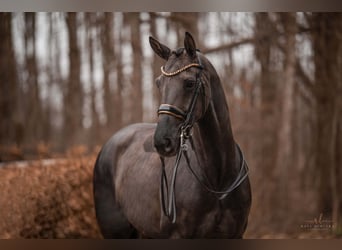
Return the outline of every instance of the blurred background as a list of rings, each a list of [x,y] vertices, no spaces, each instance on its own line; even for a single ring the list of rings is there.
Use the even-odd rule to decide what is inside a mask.
[[[253,201],[245,238],[333,238],[342,237],[342,13],[116,13],[0,13],[0,238],[100,238],[94,215],[92,196],[92,170],[96,155],[101,147],[114,132],[126,125],[137,122],[155,122],[159,98],[154,80],[159,74],[163,61],[152,53],[147,40],[150,35],[172,48],[183,47],[184,31],[192,33],[200,50],[210,59],[220,76],[228,101],[235,138],[243,150],[250,167]]]

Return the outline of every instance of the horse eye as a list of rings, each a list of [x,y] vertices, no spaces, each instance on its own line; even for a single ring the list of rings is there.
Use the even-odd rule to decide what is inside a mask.
[[[185,83],[185,85],[184,85],[186,89],[192,89],[195,85],[196,82],[193,80],[186,80]]]

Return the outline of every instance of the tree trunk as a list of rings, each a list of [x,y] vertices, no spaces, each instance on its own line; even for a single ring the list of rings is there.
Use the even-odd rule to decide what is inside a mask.
[[[102,24],[101,35],[102,47],[103,69],[103,73],[104,81],[103,79],[104,94],[104,98],[105,110],[107,118],[107,128],[109,129],[114,127],[116,122],[114,114],[114,109],[117,109],[114,105],[113,94],[113,88],[111,78],[112,71],[114,67],[114,49],[113,44],[114,46],[113,31],[113,13],[104,13],[102,18],[103,18]]]
[[[153,92],[154,106],[156,111],[161,103],[161,96],[159,90],[156,85],[155,82],[156,78],[161,74],[160,67],[165,63],[157,54],[153,53],[152,69],[153,83]],[[152,36],[156,38],[159,38],[157,37],[156,16],[152,14],[151,16],[150,14],[150,31]]]
[[[341,197],[342,191],[342,168],[341,170],[342,162],[342,155],[341,151],[342,145],[342,102],[340,97],[338,107],[338,122],[336,134],[336,142],[335,153],[336,161],[335,168],[332,173],[333,195],[333,206],[332,217],[334,225],[334,230],[337,235],[342,236],[342,195]],[[342,96],[342,89],[340,85],[337,96]],[[342,70],[342,65],[340,61],[340,73]],[[340,84],[342,80],[340,76]]]
[[[99,139],[102,135],[100,132],[100,125],[99,116],[97,112],[96,105],[96,95],[97,91],[95,86],[94,71],[94,36],[93,31],[96,26],[95,24],[96,20],[96,14],[92,13],[86,13],[85,18],[87,33],[87,43],[88,57],[90,81],[90,90],[89,94],[91,118],[90,139],[90,144],[93,146],[100,143]]]
[[[332,88],[331,92],[328,92],[327,95],[331,95],[329,98],[334,106],[332,113],[332,120],[327,122],[331,124],[332,131],[330,131],[331,140],[327,150],[331,150],[331,152],[324,152],[325,157],[332,157],[331,162],[330,179],[331,183],[332,215],[335,233],[340,236],[342,235],[342,172],[341,168],[342,164],[342,154],[341,156],[342,141],[342,73],[342,14],[338,13],[323,17],[321,18],[325,18],[325,31],[330,34],[326,36],[327,49],[331,49],[331,52],[327,56],[325,65],[327,69],[326,77],[328,75],[327,80],[330,80],[331,86],[325,86],[325,88]],[[320,165],[321,171],[324,171],[330,165]],[[319,200],[323,203],[325,201],[321,196]],[[320,207],[326,208],[325,204],[320,204]],[[322,91],[322,89],[318,89],[317,91]],[[324,124],[322,120],[320,124]],[[323,162],[322,158],[319,162]]]
[[[276,138],[275,123],[276,86],[275,81],[272,77],[271,62],[271,50],[275,43],[271,36],[275,31],[271,20],[268,13],[255,13],[255,36],[256,40],[255,47],[255,55],[260,64],[261,69],[260,76],[261,103],[260,106],[261,111],[262,131],[263,142],[261,146],[262,163],[261,164],[267,173],[271,174],[272,169],[275,164],[275,154],[276,152],[275,147],[276,143],[275,138]]]
[[[260,62],[261,72],[260,80],[261,88],[261,108],[262,116],[265,118],[273,115],[274,111],[274,107],[276,87],[274,82],[271,77],[271,50],[274,43],[272,35],[275,31],[274,29],[274,25],[271,20],[268,13],[255,13],[255,35],[256,41],[255,48],[255,53],[256,59]]]
[[[268,13],[255,13],[255,32],[254,36],[256,41],[254,45],[254,50],[255,56],[260,65],[260,123],[260,146],[257,150],[257,152],[260,156],[258,164],[260,166],[260,170],[264,173],[258,182],[264,182],[263,189],[259,191],[264,195],[260,198],[265,209],[260,213],[265,214],[265,216],[260,223],[267,223],[271,224],[274,214],[267,213],[268,209],[274,205],[276,196],[271,191],[277,183],[274,179],[273,172],[275,167],[276,143],[275,109],[276,103],[276,88],[275,81],[272,77],[271,62],[271,50],[275,43],[272,38],[271,34],[275,32]],[[265,183],[265,179],[269,180]]]
[[[130,25],[131,43],[133,55],[132,73],[131,82],[130,96],[129,105],[129,109],[131,113],[131,117],[130,121],[131,123],[138,122],[142,122],[143,118],[143,96],[142,87],[143,83],[142,72],[142,66],[141,64],[143,60],[142,55],[141,41],[140,26],[140,13],[127,13],[127,19]]]
[[[38,71],[36,55],[36,14],[27,12],[24,16],[25,16],[25,65],[28,77],[26,81],[27,89],[27,112],[25,112],[25,118],[27,125],[27,130],[26,138],[28,143],[35,143],[42,139],[42,122],[36,122],[41,119],[43,115],[41,102],[40,97],[40,93],[38,81]]]
[[[195,12],[172,12],[170,18],[174,23],[176,32],[177,32],[178,42],[177,46],[182,46],[184,37],[184,33],[187,31],[191,33],[194,38],[196,42],[197,47],[200,48],[202,47],[201,41],[199,38],[198,21],[199,17],[199,13]]]
[[[338,125],[338,101],[341,97],[338,93],[341,83],[341,68],[338,68],[342,53],[341,32],[341,13],[313,13],[312,20],[313,35],[312,33],[315,69],[315,87],[316,109],[316,125],[315,150],[315,162],[318,173],[319,180],[318,187],[318,206],[319,212],[325,215],[331,215],[334,202],[334,191],[341,180],[336,178],[336,170],[342,166],[337,166],[336,157],[337,147],[338,141],[337,137]]]
[[[23,139],[23,124],[19,122],[17,115],[18,111],[17,100],[18,102],[18,83],[17,76],[16,61],[13,47],[12,34],[12,13],[0,13],[0,35],[1,39],[0,46],[0,113],[0,145],[5,144],[9,144],[15,142],[20,145]]]
[[[119,130],[124,124],[123,123],[123,89],[124,89],[123,85],[124,79],[123,70],[122,49],[123,40],[120,32],[115,39],[116,44],[115,49],[115,56],[116,60],[115,61],[116,79],[114,97],[113,95],[114,101],[114,113],[116,120],[116,122],[112,132]]]
[[[69,50],[69,77],[64,98],[64,110],[65,118],[64,122],[66,141],[70,146],[75,144],[79,142],[79,136],[81,132],[82,128],[82,121],[83,117],[82,112],[83,98],[83,94],[80,77],[80,51],[78,46],[77,29],[77,17],[76,13],[67,13],[66,18],[67,28],[68,32]]]
[[[276,162],[275,180],[276,178],[278,180],[276,190],[278,198],[278,210],[279,216],[284,216],[287,212],[289,202],[289,198],[288,194],[289,190],[289,180],[290,172],[294,171],[293,166],[293,140],[292,142],[293,134],[292,122],[293,118],[294,102],[295,66],[296,64],[296,42],[295,38],[297,30],[296,15],[295,13],[282,13],[279,14],[282,25],[284,28],[285,43],[284,58],[284,73],[279,90],[280,90],[280,116],[277,139],[278,148]]]
[[[46,67],[46,72],[48,79],[46,83],[47,93],[46,99],[41,102],[45,104],[43,110],[42,138],[45,143],[50,143],[52,132],[53,134],[52,128],[53,110],[52,105],[53,94],[52,87],[56,80],[55,74],[57,73],[55,67],[56,63],[55,50],[54,43],[55,37],[54,33],[56,29],[55,27],[53,13],[49,13],[45,15],[47,15],[48,21],[48,40],[51,49],[48,52],[48,59],[50,62]]]

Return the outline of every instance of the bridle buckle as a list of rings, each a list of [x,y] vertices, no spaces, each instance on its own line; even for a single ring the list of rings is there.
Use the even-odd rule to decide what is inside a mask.
[[[181,130],[180,139],[180,147],[181,151],[187,151],[188,149],[188,144],[187,146],[186,141],[190,136],[187,131],[188,130],[186,130],[182,128]]]

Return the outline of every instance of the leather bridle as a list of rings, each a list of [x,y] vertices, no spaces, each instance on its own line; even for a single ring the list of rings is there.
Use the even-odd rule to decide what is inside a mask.
[[[199,69],[199,70],[196,74],[196,86],[188,109],[186,112],[176,106],[169,104],[161,104],[158,110],[158,115],[165,114],[170,115],[174,117],[183,121],[182,127],[187,127],[188,128],[192,127],[194,120],[193,121],[194,111],[195,105],[196,105],[199,94],[203,85],[201,80],[201,76],[203,68],[200,58],[199,56],[198,59],[199,63],[192,63],[185,66],[180,69],[170,73],[165,71],[163,66],[162,68],[161,66],[161,71],[164,76],[170,77],[174,76],[192,67],[200,68]]]
[[[189,169],[192,174],[205,190],[216,195],[216,197],[220,200],[224,199],[227,195],[237,188],[248,176],[248,166],[240,148],[236,143],[241,159],[241,166],[238,175],[231,185],[224,191],[217,191],[210,188],[196,173],[192,168],[188,152],[187,140],[190,140],[190,143],[195,153],[196,153],[191,134],[191,130],[195,121],[194,118],[194,111],[201,89],[204,88],[201,78],[201,75],[204,68],[198,55],[198,63],[192,63],[185,66],[180,69],[173,72],[166,72],[162,66],[161,71],[164,76],[171,77],[176,75],[192,67],[198,68],[199,70],[196,74],[196,86],[189,106],[187,111],[184,111],[178,107],[170,104],[161,104],[158,110],[158,115],[167,114],[183,121],[180,127],[180,146],[176,156],[176,159],[172,175],[170,190],[169,190],[167,177],[165,167],[165,162],[164,157],[160,156],[160,159],[162,164],[160,188],[161,204],[164,215],[170,219],[172,223],[176,223],[176,206],[175,187],[177,172],[182,155],[184,155]]]

